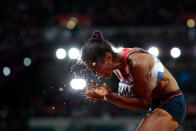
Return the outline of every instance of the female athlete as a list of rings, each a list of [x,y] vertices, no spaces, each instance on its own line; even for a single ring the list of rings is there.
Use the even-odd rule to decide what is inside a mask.
[[[128,109],[147,109],[149,113],[146,116],[136,130],[141,131],[172,131],[180,125],[183,121],[185,117],[185,102],[184,97],[175,79],[172,75],[163,65],[159,59],[153,56],[146,51],[140,48],[125,48],[118,52],[114,52],[112,48],[113,47],[110,42],[103,38],[102,33],[96,30],[83,46],[81,50],[82,54],[81,58],[89,70],[93,72],[93,74],[99,77],[106,78],[110,78],[113,71],[120,80],[117,94],[113,93],[109,87],[105,84],[102,86],[98,85],[94,80],[92,83],[96,88],[86,87],[86,95],[89,100],[104,100],[112,103],[120,107]]]

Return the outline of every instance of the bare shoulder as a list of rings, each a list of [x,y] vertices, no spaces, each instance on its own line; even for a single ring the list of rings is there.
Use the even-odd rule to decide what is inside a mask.
[[[129,64],[131,68],[135,68],[142,67],[142,66],[146,67],[147,65],[150,66],[153,60],[152,56],[146,53],[142,53],[139,52],[135,53],[129,56],[128,58]]]

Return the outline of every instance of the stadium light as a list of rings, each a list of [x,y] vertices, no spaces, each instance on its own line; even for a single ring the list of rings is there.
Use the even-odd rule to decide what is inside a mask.
[[[195,20],[190,18],[190,19],[187,20],[187,23],[186,23],[189,28],[194,28],[195,26]]]
[[[71,87],[76,90],[80,90],[85,88],[84,87],[86,86],[86,81],[83,79],[75,79],[71,80]]]
[[[25,57],[23,61],[23,62],[26,67],[31,65],[31,59],[29,57]]]
[[[150,47],[148,50],[148,52],[154,56],[156,56],[156,58],[159,54],[159,49],[156,47]]]
[[[175,47],[171,49],[170,54],[173,58],[176,58],[180,57],[181,53],[181,50],[179,48]]]
[[[112,50],[117,53],[121,51],[123,48],[124,47],[117,47],[119,48],[113,47],[112,46]]]
[[[61,48],[57,49],[56,53],[56,57],[59,59],[64,59],[66,57],[66,53],[65,49]]]
[[[78,58],[80,53],[78,49],[76,48],[72,48],[70,49],[68,54],[69,54],[70,59],[77,59]]]
[[[67,25],[66,25],[68,29],[72,30],[73,29],[77,26],[78,22],[78,19],[75,17],[71,17],[67,23]]]
[[[11,72],[10,68],[9,67],[5,67],[4,66],[3,71],[4,76],[9,76]]]

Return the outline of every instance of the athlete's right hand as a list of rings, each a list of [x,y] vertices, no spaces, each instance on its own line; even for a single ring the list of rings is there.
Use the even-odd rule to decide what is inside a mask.
[[[104,83],[104,85],[102,86],[99,85],[94,81],[93,80],[91,81],[92,83],[96,88],[94,89],[87,86],[85,87],[86,91],[87,99],[92,100],[108,100],[112,98],[113,97],[113,93],[109,87]]]

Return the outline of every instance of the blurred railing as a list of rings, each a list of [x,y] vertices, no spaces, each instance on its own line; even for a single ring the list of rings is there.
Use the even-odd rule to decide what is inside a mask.
[[[94,118],[89,118],[85,119],[85,118],[77,119],[73,119],[55,118],[31,118],[28,122],[28,131],[73,131],[135,131],[138,126],[142,120],[142,118],[140,117],[134,117],[134,119],[131,115],[130,117],[108,118],[110,119]],[[186,123],[186,125],[184,124],[177,128],[175,131],[195,131],[196,127],[196,124],[189,125],[191,124]]]

